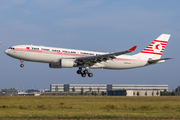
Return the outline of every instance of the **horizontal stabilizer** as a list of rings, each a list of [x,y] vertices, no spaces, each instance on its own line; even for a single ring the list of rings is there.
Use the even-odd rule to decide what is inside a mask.
[[[157,60],[150,59],[149,58],[148,63],[151,64],[157,63],[164,60],[174,59],[172,58],[164,58],[160,59],[155,59]]]

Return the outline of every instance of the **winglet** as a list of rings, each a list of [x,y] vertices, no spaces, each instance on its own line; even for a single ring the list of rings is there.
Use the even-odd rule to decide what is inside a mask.
[[[138,47],[136,46],[133,47],[127,51],[136,51],[134,50]]]

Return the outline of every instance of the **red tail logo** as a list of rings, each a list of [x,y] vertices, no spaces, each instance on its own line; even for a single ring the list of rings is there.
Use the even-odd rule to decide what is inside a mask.
[[[162,55],[163,52],[167,43],[167,41],[155,40],[153,40],[155,41],[151,43],[148,47],[144,49],[141,53],[147,53],[151,54]]]

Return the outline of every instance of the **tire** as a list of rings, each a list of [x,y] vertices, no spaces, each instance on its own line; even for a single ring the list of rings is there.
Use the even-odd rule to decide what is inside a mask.
[[[88,76],[91,77],[94,75],[91,73],[89,73]]]
[[[86,74],[82,73],[84,74],[81,74],[82,77],[86,77]]]
[[[84,70],[84,74],[88,74],[88,70]]]
[[[81,70],[77,70],[77,74],[82,74],[82,71]]]
[[[24,64],[21,64],[20,67],[24,67]]]

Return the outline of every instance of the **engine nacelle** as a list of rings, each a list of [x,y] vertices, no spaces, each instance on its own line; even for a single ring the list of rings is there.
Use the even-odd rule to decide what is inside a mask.
[[[75,60],[73,59],[61,59],[60,62],[60,67],[65,68],[72,68],[75,64]]]
[[[50,63],[49,66],[51,68],[63,68],[58,64],[54,64]]]

